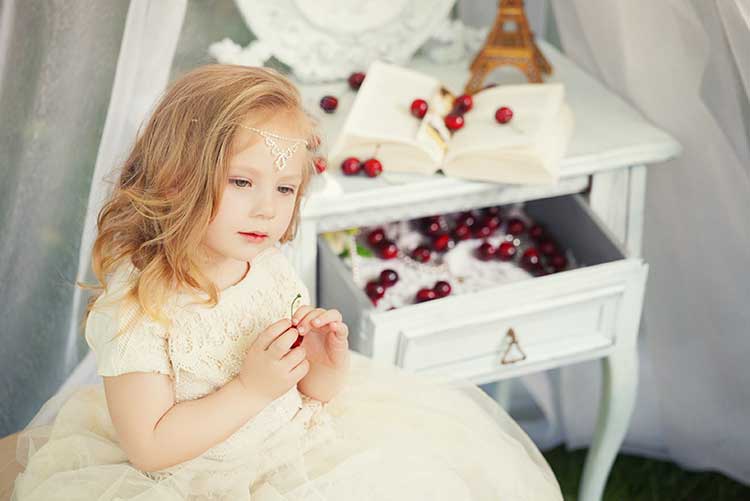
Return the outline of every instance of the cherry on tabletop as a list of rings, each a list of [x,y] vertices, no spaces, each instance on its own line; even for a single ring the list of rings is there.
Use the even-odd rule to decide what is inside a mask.
[[[450,235],[446,234],[441,234],[436,237],[433,242],[433,249],[438,252],[443,252],[447,250],[453,246],[454,242]]]
[[[453,235],[456,240],[466,240],[471,238],[471,229],[465,223],[460,223],[454,228]]]
[[[504,241],[499,246],[497,250],[497,257],[502,261],[509,261],[513,259],[517,252],[517,248],[512,242]]]
[[[454,111],[458,113],[462,114],[471,110],[473,106],[473,100],[471,95],[464,94],[455,98],[453,103]]]
[[[385,238],[385,231],[381,228],[377,228],[369,232],[367,236],[367,240],[370,245],[374,247],[378,247],[384,242]]]
[[[363,163],[363,167],[366,174],[370,177],[375,177],[381,174],[383,169],[381,162],[374,158],[370,158]]]
[[[325,158],[319,156],[314,158],[314,165],[317,173],[321,174],[326,171],[327,167],[327,162]]]
[[[416,99],[411,103],[410,110],[412,115],[420,119],[424,117],[428,110],[428,104],[425,100],[421,99]]]
[[[513,218],[508,221],[507,229],[507,233],[512,234],[510,235],[516,236],[520,235],[524,232],[526,227],[525,223],[521,220],[517,218]]]
[[[391,269],[385,269],[381,271],[379,277],[380,283],[386,288],[391,286],[398,282],[399,278],[398,274],[395,270]]]
[[[510,121],[513,117],[513,113],[511,109],[507,107],[503,106],[498,109],[495,114],[495,118],[498,123],[504,124]]]
[[[439,298],[446,297],[451,293],[452,289],[450,283],[446,281],[439,281],[434,285],[433,289]]]
[[[320,101],[320,106],[325,112],[329,113],[333,113],[336,109],[338,105],[338,99],[333,96],[327,95],[322,97]]]
[[[431,255],[431,250],[427,247],[423,245],[419,245],[412,251],[411,255],[413,259],[419,262],[424,263],[429,262]]]
[[[365,73],[361,72],[353,72],[348,78],[348,83],[351,89],[357,91],[361,86],[365,78]]]
[[[495,247],[491,243],[487,242],[483,242],[476,250],[476,256],[481,260],[487,261],[495,257],[497,251]]]
[[[539,249],[542,254],[546,256],[551,256],[555,254],[559,253],[557,246],[553,240],[548,238],[541,240],[538,244]]]
[[[342,162],[341,167],[342,170],[345,175],[354,175],[359,173],[362,167],[361,163],[359,159],[355,157],[348,157]]]
[[[385,287],[378,281],[371,281],[373,280],[367,282],[365,289],[368,296],[372,299],[378,299],[382,298],[385,293]]]
[[[416,297],[416,301],[421,303],[422,302],[429,301],[437,298],[437,293],[432,289],[426,288],[422,288],[417,292]]]
[[[377,249],[378,256],[384,259],[392,259],[397,257],[399,250],[397,246],[393,241],[389,240],[384,240]]]

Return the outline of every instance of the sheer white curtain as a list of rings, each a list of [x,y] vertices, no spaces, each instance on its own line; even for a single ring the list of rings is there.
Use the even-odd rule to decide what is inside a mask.
[[[687,468],[718,470],[741,481],[750,483],[750,334],[750,222],[750,105],[750,3],[746,0],[571,0],[551,3],[563,50],[568,56],[627,100],[650,120],[676,137],[685,148],[680,158],[648,169],[643,255],[650,267],[640,340],[641,368],[638,402],[625,448],[668,457]],[[589,363],[566,368],[559,373],[560,399],[557,405],[549,393],[535,392],[545,410],[559,408],[560,421],[553,427],[570,448],[588,445],[593,432],[596,410],[589,396],[599,392],[599,364]]]
[[[54,393],[87,348],[77,334],[68,345],[65,335],[71,314],[71,301],[78,262],[78,246],[97,149],[107,109],[128,3],[90,0],[63,2],[0,0],[0,196],[0,437],[13,432],[24,425],[44,401]]]

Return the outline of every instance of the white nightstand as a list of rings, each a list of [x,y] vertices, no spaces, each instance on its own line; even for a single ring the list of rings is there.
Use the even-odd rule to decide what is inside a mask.
[[[561,180],[553,186],[517,186],[482,183],[441,176],[401,176],[403,184],[391,184],[380,178],[344,177],[336,165],[328,168],[342,183],[344,194],[335,197],[311,196],[303,210],[303,219],[293,258],[316,303],[323,307],[339,309],[350,327],[352,349],[411,370],[465,379],[481,384],[590,359],[601,359],[604,377],[597,430],[586,461],[579,497],[582,501],[598,500],[628,425],[635,400],[638,370],[636,343],[648,266],[640,258],[646,165],[675,157],[682,148],[672,137],[650,124],[625,102],[574,65],[547,42],[538,43],[555,70],[549,81],[565,82],[567,99],[576,116],[575,132],[568,153],[560,166]],[[347,267],[322,243],[318,250],[319,233],[468,209],[523,201],[558,229],[561,242],[587,263],[586,267],[402,308],[386,312],[375,311],[362,290],[353,284]],[[331,141],[341,126],[354,96],[345,83],[300,87],[308,107],[313,109],[324,94],[339,96],[339,112],[322,118],[324,140]],[[455,92],[460,92],[468,76],[468,63],[438,66],[424,60],[414,60],[410,66],[437,77]],[[501,345],[512,327],[528,357],[519,363],[500,364]]]

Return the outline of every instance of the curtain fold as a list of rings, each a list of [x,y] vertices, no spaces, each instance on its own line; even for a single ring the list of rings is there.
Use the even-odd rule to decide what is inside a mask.
[[[564,52],[626,99],[649,119],[679,140],[685,149],[679,158],[648,169],[643,254],[650,267],[639,343],[642,363],[637,408],[625,443],[626,448],[668,457],[687,468],[718,470],[742,482],[750,483],[750,436],[745,432],[750,415],[750,373],[746,370],[750,354],[750,311],[747,307],[750,297],[750,172],[748,164],[748,80],[750,61],[747,0],[648,1],[576,0],[553,5]],[[561,438],[570,448],[589,444],[597,408],[586,396],[598,391],[600,384],[599,364],[589,363],[560,370],[560,397],[562,408]]]
[[[91,0],[83,0],[73,3],[3,0],[0,4],[0,116],[4,120],[0,132],[0,347],[0,437],[13,432],[25,424],[43,402],[53,394],[87,348],[79,342],[68,343],[66,338],[78,261],[79,241],[99,138],[103,125],[128,2],[104,3]],[[68,349],[67,359],[61,355]]]

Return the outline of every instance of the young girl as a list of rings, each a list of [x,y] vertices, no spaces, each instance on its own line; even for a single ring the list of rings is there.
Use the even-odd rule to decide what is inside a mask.
[[[292,500],[557,500],[562,498],[556,479],[541,454],[514,421],[475,385],[451,386],[393,367],[380,366],[348,348],[348,329],[339,312],[309,306],[309,293],[279,246],[294,239],[307,184],[315,172],[311,158],[318,144],[314,121],[303,111],[299,93],[285,77],[270,69],[210,64],[185,75],[166,92],[125,162],[115,189],[99,216],[92,266],[102,286],[84,325],[86,339],[95,354],[103,384],[81,388],[65,403],[48,430],[28,429],[19,438],[19,452],[28,450],[24,471],[16,480],[13,500],[155,500],[212,499],[267,501]]]

